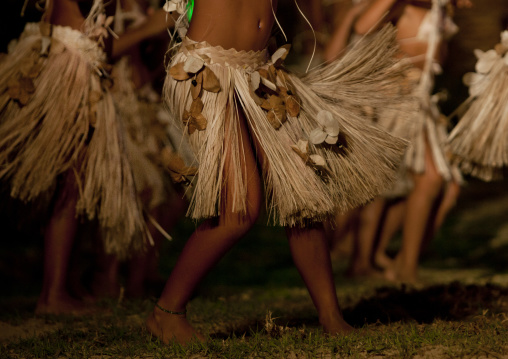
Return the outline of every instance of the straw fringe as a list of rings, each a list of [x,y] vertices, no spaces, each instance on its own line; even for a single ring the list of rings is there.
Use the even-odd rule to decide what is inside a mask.
[[[136,194],[130,167],[124,152],[122,128],[116,117],[114,104],[104,82],[99,78],[97,65],[106,58],[96,44],[85,37],[80,32],[67,28],[53,26],[53,37],[45,39],[37,30],[38,24],[28,24],[27,29],[14,50],[3,63],[0,72],[0,177],[8,179],[11,185],[11,195],[24,201],[31,201],[54,190],[59,176],[70,170],[77,172],[80,191],[77,207],[77,215],[86,215],[89,219],[97,217],[105,233],[104,239],[106,251],[125,256],[131,248],[136,249],[142,247],[142,241],[135,240],[144,229],[143,218]],[[18,79],[22,84],[26,79],[26,69],[33,64],[40,66],[40,73],[33,78],[33,89],[28,89],[28,100],[25,105],[12,98],[12,79]],[[45,41],[50,41],[48,56],[40,54]]]
[[[115,64],[112,71],[113,85],[111,90],[115,103],[118,115],[126,129],[125,144],[127,154],[133,173],[135,185],[146,209],[150,210],[164,203],[168,197],[167,189],[171,188],[165,184],[165,178],[162,168],[158,166],[156,159],[162,150],[162,145],[153,132],[161,129],[162,125],[156,127],[158,103],[152,103],[142,100],[134,88],[131,78],[131,70],[129,59],[125,56]]]
[[[396,29],[391,24],[387,24],[377,33],[363,37],[351,47],[341,59],[335,61],[330,64],[321,66],[303,78],[305,82],[309,83],[311,89],[317,93],[323,98],[335,102],[342,103],[342,106],[352,106],[358,110],[369,113],[374,117],[379,117],[379,112],[394,109],[401,110],[408,103],[414,103],[414,99],[410,95],[415,83],[410,77],[409,72],[412,67],[409,61],[395,59],[399,51],[396,39]]]
[[[448,146],[454,157],[453,162],[460,166],[463,172],[487,181],[497,180],[503,178],[503,171],[508,165],[508,106],[506,100],[508,96],[508,64],[500,57],[484,80],[484,88],[477,96],[473,96],[468,99],[469,106],[451,133],[448,140]]]
[[[270,67],[264,52],[238,52],[232,49],[226,50],[203,43],[191,44],[186,40],[170,66],[185,61],[188,56],[201,57],[218,78],[221,86],[221,91],[217,93],[203,91],[201,98],[204,105],[202,113],[207,120],[206,129],[189,134],[181,119],[192,102],[191,81],[177,81],[168,73],[164,89],[164,96],[169,108],[191,145],[196,155],[199,170],[188,214],[193,218],[208,218],[220,215],[225,175],[229,186],[233,184],[233,210],[240,213],[246,213],[246,194],[242,145],[238,140],[240,131],[237,106],[245,113],[251,135],[260,148],[266,161],[262,167],[267,196],[267,206],[273,221],[282,225],[304,225],[310,221],[323,221],[338,208],[343,211],[366,202],[387,188],[393,180],[397,166],[402,159],[406,143],[367,123],[347,106],[333,104],[309,89],[309,83],[283,71],[277,75],[276,84],[281,87],[291,82],[301,101],[301,110],[298,117],[286,116],[285,121],[279,129],[275,129],[267,119],[267,114],[254,100],[250,93],[250,77],[254,70]],[[309,154],[319,154],[326,160],[326,173],[318,173],[292,150],[299,140],[308,140],[310,132],[319,126],[316,115],[323,109],[329,110],[340,123],[342,149],[309,144]],[[229,173],[225,174],[226,162]]]

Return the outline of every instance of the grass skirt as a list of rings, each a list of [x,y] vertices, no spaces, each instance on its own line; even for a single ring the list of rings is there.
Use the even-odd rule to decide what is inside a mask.
[[[2,61],[0,68],[0,178],[10,181],[11,195],[24,201],[31,201],[56,189],[58,177],[71,170],[76,174],[79,196],[76,209],[78,215],[85,215],[90,219],[97,218],[104,233],[104,242],[107,252],[124,255],[132,248],[137,249],[143,242],[134,240],[144,227],[142,214],[137,197],[132,173],[124,148],[123,129],[116,116],[113,100],[108,90],[108,84],[102,64],[105,60],[105,55],[96,42],[92,41],[80,32],[66,27],[29,23],[26,27],[16,46]]]
[[[198,169],[188,215],[196,219],[214,217],[220,215],[223,195],[226,157],[230,160],[235,171],[234,178],[227,178],[234,183],[233,212],[246,212],[246,183],[241,170],[245,163],[241,151],[238,111],[245,113],[250,134],[261,147],[267,162],[262,169],[266,190],[268,210],[274,222],[286,226],[304,225],[309,222],[325,220],[338,209],[344,211],[367,202],[391,185],[407,143],[370,124],[347,106],[342,106],[312,90],[309,74],[302,79],[286,71],[277,52],[269,59],[266,51],[238,51],[185,39],[170,66],[164,89],[164,97],[174,118],[193,149]],[[324,139],[319,144],[315,134]],[[337,126],[341,129],[337,135]]]
[[[407,139],[410,144],[399,173],[398,179],[394,187],[383,196],[390,198],[403,197],[409,194],[413,187],[411,176],[409,176],[408,171],[418,174],[425,173],[425,153],[426,145],[430,146],[433,161],[439,174],[447,181],[452,181],[462,184],[463,180],[462,175],[458,167],[450,163],[449,152],[446,147],[448,132],[448,120],[441,114],[437,103],[438,95],[432,96],[418,85],[413,92],[413,97],[416,101],[402,103],[394,108],[390,107],[381,112],[378,123],[393,135]],[[413,68],[413,76],[421,72],[418,68]]]
[[[126,130],[125,143],[128,158],[133,172],[136,188],[146,209],[151,210],[164,203],[168,198],[171,186],[161,165],[160,157],[166,145],[164,138],[165,126],[159,119],[159,110],[163,110],[162,105],[157,98],[143,98],[136,90],[131,80],[131,73],[132,69],[128,58],[124,57],[115,64],[112,71],[113,85],[111,90],[119,116]]]
[[[458,123],[450,134],[448,141],[448,146],[453,155],[453,162],[460,166],[463,172],[487,181],[503,178],[503,173],[508,165],[508,32],[504,31],[505,40],[496,46],[496,49],[485,52],[477,51],[478,61],[476,66],[477,72],[468,74],[470,89],[470,96],[464,104],[465,110]]]

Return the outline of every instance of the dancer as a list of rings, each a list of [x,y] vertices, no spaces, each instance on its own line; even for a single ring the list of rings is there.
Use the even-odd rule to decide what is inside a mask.
[[[356,32],[364,35],[386,20],[396,25],[398,30],[398,41],[402,52],[415,66],[418,85],[413,94],[419,99],[419,109],[413,112],[414,117],[407,120],[403,114],[412,113],[407,110],[397,110],[389,109],[379,117],[379,122],[394,134],[409,139],[412,144],[406,155],[404,163],[407,173],[402,172],[398,184],[389,195],[397,205],[393,206],[387,202],[387,214],[378,206],[374,217],[384,227],[370,231],[374,234],[380,233],[381,243],[375,253],[367,250],[369,260],[376,259],[379,266],[386,266],[385,275],[389,280],[408,282],[415,282],[417,278],[418,260],[425,238],[430,238],[443,221],[448,211],[452,208],[458,194],[459,185],[462,180],[459,172],[449,164],[444,146],[446,126],[436,104],[436,96],[431,96],[436,70],[445,57],[441,51],[444,41],[457,30],[447,13],[453,5],[470,6],[470,1],[460,1],[456,4],[441,0],[417,1],[376,0],[359,18],[355,25]],[[403,236],[402,245],[393,264],[384,252],[387,243],[399,225],[402,225]],[[369,237],[368,245],[372,248],[373,240]],[[380,216],[384,216],[385,220],[381,223]]]
[[[263,181],[266,189],[269,214],[274,222],[285,227],[294,261],[307,287],[317,311],[324,332],[333,335],[345,334],[353,330],[343,319],[336,295],[327,243],[321,222],[334,213],[336,207],[346,210],[364,203],[389,186],[406,146],[405,142],[369,125],[354,112],[340,106],[330,97],[326,99],[310,89],[309,85],[324,90],[327,68],[306,75],[303,80],[286,71],[282,64],[288,48],[283,46],[269,58],[265,49],[274,20],[276,1],[264,0],[214,1],[196,0],[191,24],[168,69],[164,90],[164,96],[176,122],[196,153],[198,170],[188,214],[192,218],[204,220],[187,242],[146,324],[149,331],[165,343],[175,341],[181,343],[204,339],[186,320],[186,305],[199,282],[222,257],[253,225],[260,211]],[[356,66],[362,78],[365,64],[346,57],[342,65],[344,72]],[[395,44],[390,36],[385,41],[382,51]],[[335,89],[342,79],[339,75],[335,80]],[[394,66],[390,59],[383,66]]]
[[[68,294],[66,280],[69,257],[79,222],[78,218],[98,219],[106,252],[125,256],[132,250],[141,250],[144,246],[143,235],[146,231],[140,202],[137,197],[132,171],[125,153],[123,128],[115,114],[114,104],[109,91],[110,83],[105,49],[110,48],[110,26],[115,8],[106,8],[101,1],[47,0],[44,5],[44,13],[40,23],[29,23],[11,52],[3,59],[0,68],[0,177],[10,184],[12,197],[25,201],[45,201],[48,209],[52,213],[44,232],[44,276],[43,287],[36,308],[36,314],[83,314],[91,309]]]
[[[127,271],[124,294],[128,297],[143,297],[149,289],[148,284],[162,284],[158,269],[159,250],[166,233],[185,212],[186,202],[183,192],[185,189],[172,184],[164,159],[167,154],[173,154],[178,144],[166,131],[171,122],[170,117],[163,107],[160,97],[151,86],[152,75],[141,58],[140,42],[151,39],[140,35],[136,40],[118,47],[117,41],[113,42],[112,58],[116,61],[113,66],[112,73],[113,85],[111,90],[119,116],[126,129],[125,145],[128,158],[132,168],[137,191],[147,215],[147,223],[153,243],[147,243],[145,251],[134,253],[127,260]],[[150,24],[154,28],[153,37],[165,32],[169,42],[167,14],[163,9],[144,8],[140,3],[132,0],[119,0],[117,4],[114,27],[114,33],[122,38]],[[120,290],[120,258],[114,254],[106,255],[99,246],[97,257],[97,264],[92,285],[93,294],[101,296],[118,297]]]

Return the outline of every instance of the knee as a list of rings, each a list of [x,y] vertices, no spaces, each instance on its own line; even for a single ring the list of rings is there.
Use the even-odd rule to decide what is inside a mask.
[[[442,176],[438,172],[432,171],[426,171],[424,175],[419,178],[415,182],[415,189],[420,190],[420,193],[425,193],[426,197],[434,198],[438,196],[441,192],[444,184],[444,180]]]
[[[226,227],[228,235],[232,238],[239,238],[245,235],[253,226],[256,222],[259,216],[260,211],[261,203],[260,201],[249,201],[246,205],[246,210],[242,212],[231,212],[223,213],[219,219],[220,224]]]

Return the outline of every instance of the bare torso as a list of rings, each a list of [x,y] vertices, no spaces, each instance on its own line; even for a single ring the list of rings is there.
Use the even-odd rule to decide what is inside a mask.
[[[81,27],[85,19],[80,10],[78,3],[80,1],[72,0],[53,0],[51,18],[50,22],[56,25],[67,26],[77,30],[81,30]]]
[[[403,14],[400,18],[397,24],[398,34],[397,32],[397,37],[401,51],[408,57],[414,59],[414,65],[421,68],[423,67],[425,61],[424,56],[427,51],[427,41],[417,40],[418,32],[423,21],[429,10],[417,7],[411,5],[407,5],[404,10]],[[439,59],[439,54],[436,54],[436,59]]]
[[[193,16],[187,36],[194,41],[205,41],[215,46],[219,45],[225,48],[234,48],[238,50],[259,50],[264,49],[269,38],[274,20],[272,9],[276,11],[277,0],[195,0],[195,6]]]

